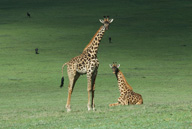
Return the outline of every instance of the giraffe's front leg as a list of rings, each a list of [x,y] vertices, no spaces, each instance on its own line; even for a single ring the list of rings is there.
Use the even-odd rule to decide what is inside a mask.
[[[112,106],[117,106],[121,104],[118,102],[117,103],[109,104],[110,108]]]
[[[95,70],[94,74],[93,72],[92,81],[92,90],[91,88],[92,92],[92,95],[91,106],[95,112],[95,107],[94,98],[95,84],[96,79],[97,75],[97,72],[98,66]]]
[[[91,109],[91,102],[90,95],[92,91],[91,82],[91,77],[92,79],[91,75],[92,76],[91,74],[87,74],[87,84],[88,98],[88,102],[87,107],[89,112]]]
[[[118,102],[113,104],[109,104],[110,108],[112,106],[125,105],[122,98],[124,98],[122,96],[124,95],[122,95],[118,98]]]

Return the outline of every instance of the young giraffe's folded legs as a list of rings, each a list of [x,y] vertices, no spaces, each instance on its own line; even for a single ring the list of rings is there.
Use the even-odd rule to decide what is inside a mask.
[[[143,104],[143,99],[142,98],[135,104],[138,105]]]
[[[120,105],[118,101],[117,103],[109,104],[110,108],[112,106],[116,106]]]

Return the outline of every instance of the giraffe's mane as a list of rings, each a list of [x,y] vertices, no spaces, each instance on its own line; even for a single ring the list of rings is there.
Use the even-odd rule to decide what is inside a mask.
[[[92,42],[95,38],[103,26],[101,26],[95,34],[86,47],[85,47],[83,51],[85,51],[92,43]]]
[[[122,77],[127,86],[130,90],[134,90],[133,89],[128,83],[125,78],[125,77],[121,71],[119,69],[120,74],[122,74]]]

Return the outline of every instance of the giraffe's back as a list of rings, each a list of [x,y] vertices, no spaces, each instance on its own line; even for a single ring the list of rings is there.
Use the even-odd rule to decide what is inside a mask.
[[[68,70],[76,71],[81,74],[87,74],[85,73],[90,72],[92,73],[95,69],[95,63],[97,67],[98,66],[98,62],[99,64],[97,57],[93,57],[89,56],[89,53],[83,52],[82,54],[71,59],[68,63],[69,64],[68,66]]]

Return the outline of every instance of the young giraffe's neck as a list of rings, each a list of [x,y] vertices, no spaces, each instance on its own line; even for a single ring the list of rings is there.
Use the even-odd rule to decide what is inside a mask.
[[[118,69],[115,74],[116,74],[116,75],[118,82],[119,90],[121,91],[126,89],[133,90],[131,86],[129,85],[124,76],[122,72]]]
[[[95,34],[89,43],[84,49],[83,52],[87,51],[88,52],[92,54],[92,55],[96,55],[97,54],[99,45],[101,40],[103,36],[105,31],[105,27],[103,26],[101,26],[97,32]]]

